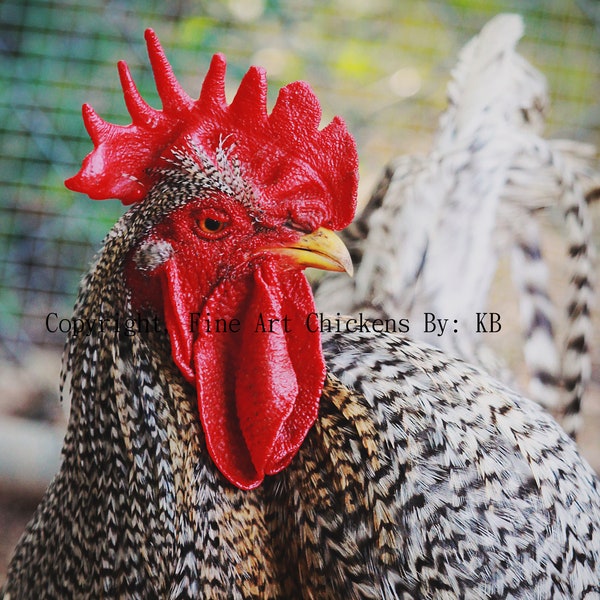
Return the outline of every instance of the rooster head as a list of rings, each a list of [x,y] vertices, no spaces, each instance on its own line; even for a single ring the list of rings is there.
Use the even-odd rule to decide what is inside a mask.
[[[354,141],[339,117],[320,130],[321,107],[307,83],[296,82],[283,87],[270,114],[267,110],[267,85],[264,70],[251,67],[230,104],[225,100],[225,59],[215,54],[197,100],[192,100],[180,87],[153,31],[146,31],[149,56],[163,109],[155,110],[142,99],[124,62],[118,63],[121,82],[132,123],[124,127],[105,122],[86,104],[83,108],[84,122],[95,146],[78,173],[66,181],[67,187],[96,199],[119,198],[126,204],[136,203],[154,217],[144,236],[130,253],[125,270],[134,308],[160,313],[168,330],[173,360],[185,378],[196,386],[199,415],[210,455],[221,472],[238,487],[249,490],[290,463],[315,420],[326,373],[319,334],[307,326],[307,316],[315,309],[312,293],[302,270],[308,267],[352,272],[348,251],[333,231],[347,226],[355,215],[357,186],[357,155]]]

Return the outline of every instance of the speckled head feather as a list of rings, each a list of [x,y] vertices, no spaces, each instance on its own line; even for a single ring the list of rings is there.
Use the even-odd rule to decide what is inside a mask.
[[[311,88],[305,82],[294,82],[282,88],[271,114],[266,113],[267,85],[264,69],[251,66],[230,105],[225,98],[225,58],[219,54],[214,55],[197,101],[190,98],[178,83],[154,32],[148,28],[145,34],[150,62],[163,107],[161,111],[150,107],[140,95],[125,62],[119,62],[119,72],[126,105],[132,119],[132,124],[124,126],[107,123],[87,104],[83,106],[84,122],[95,148],[85,159],[79,173],[64,182],[69,189],[85,193],[94,199],[119,198],[125,205],[141,201],[155,182],[157,171],[172,162],[175,154],[201,154],[217,164],[217,153],[225,148],[240,165],[242,172],[260,192],[261,202],[272,206],[294,195],[328,212],[324,223],[337,230],[350,221],[354,212],[357,186],[357,157],[354,141],[339,116],[320,131],[321,107]],[[339,198],[350,199],[350,202],[338,202]]]

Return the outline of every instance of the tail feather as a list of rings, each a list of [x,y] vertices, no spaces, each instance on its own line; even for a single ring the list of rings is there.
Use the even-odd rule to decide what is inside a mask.
[[[590,309],[592,301],[592,250],[586,196],[594,197],[593,189],[600,189],[600,178],[591,165],[596,150],[591,146],[566,140],[549,141],[541,137],[547,101],[546,78],[515,51],[523,32],[522,18],[511,14],[495,17],[463,48],[448,87],[448,108],[441,117],[433,148],[428,155],[398,157],[388,166],[381,181],[359,219],[344,233],[356,267],[354,280],[326,277],[317,290],[317,302],[322,310],[349,312],[359,310],[378,317],[419,317],[425,311],[458,315],[459,320],[485,309],[500,252],[510,251],[522,322],[524,362],[530,378],[529,392],[539,403],[564,418],[563,423],[572,436],[577,432],[577,416],[590,374]],[[547,258],[542,251],[539,224],[541,211],[562,207],[567,251],[570,297],[566,314],[558,312],[550,290]],[[514,378],[481,342],[481,338],[462,329],[460,335],[429,339],[449,351],[480,365],[514,385]],[[557,333],[565,330],[564,339],[558,341]],[[410,331],[421,337],[419,329]]]

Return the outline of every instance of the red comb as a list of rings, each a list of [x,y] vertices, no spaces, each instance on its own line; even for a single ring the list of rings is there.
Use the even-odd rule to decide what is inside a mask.
[[[214,56],[204,81],[199,99],[194,101],[181,88],[154,32],[148,28],[145,34],[150,62],[163,107],[161,111],[151,107],[141,98],[125,62],[119,62],[119,73],[126,105],[133,122],[125,127],[102,120],[87,103],[83,108],[84,122],[95,148],[84,160],[80,171],[64,183],[69,189],[85,193],[94,199],[118,198],[126,205],[142,200],[155,181],[156,169],[164,158],[172,158],[172,149],[192,141],[208,156],[214,158],[218,145],[229,139],[245,175],[262,190],[268,189],[273,201],[289,197],[289,188],[303,190],[310,178],[312,187],[306,200],[311,203],[316,181],[321,202],[327,203],[332,227],[338,229],[348,224],[354,215],[357,185],[357,157],[354,141],[338,116],[324,130],[318,130],[322,112],[317,99],[307,83],[297,81],[282,88],[271,114],[267,114],[267,84],[264,70],[252,66],[241,82],[234,100],[228,106],[225,96],[225,58],[219,54]]]

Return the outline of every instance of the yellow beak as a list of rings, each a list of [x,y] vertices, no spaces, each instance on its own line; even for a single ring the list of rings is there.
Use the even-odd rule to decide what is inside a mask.
[[[305,235],[288,246],[270,248],[269,251],[290,257],[298,266],[311,267],[331,271],[347,272],[351,277],[353,273],[353,266],[348,250],[340,238],[331,230],[321,227],[313,232]]]

